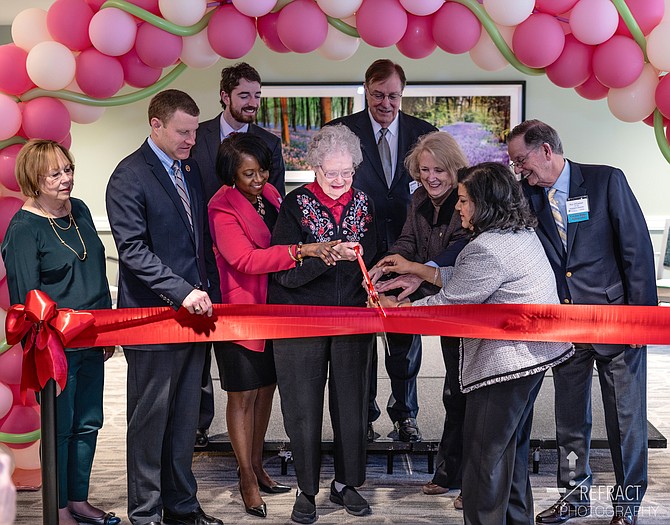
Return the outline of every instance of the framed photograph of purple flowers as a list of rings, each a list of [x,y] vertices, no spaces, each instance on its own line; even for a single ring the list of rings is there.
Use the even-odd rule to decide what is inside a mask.
[[[525,119],[525,81],[511,82],[443,83],[424,83],[408,84],[403,93],[401,111],[423,119],[435,125],[439,130],[449,132],[459,143],[471,164],[487,161],[499,162],[507,164],[509,160],[505,141],[510,130]]]

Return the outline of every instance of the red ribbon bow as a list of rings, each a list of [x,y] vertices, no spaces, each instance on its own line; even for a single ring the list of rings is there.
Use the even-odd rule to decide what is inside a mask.
[[[6,337],[8,344],[15,345],[25,337],[21,385],[21,393],[23,398],[27,389],[38,391],[43,389],[49,379],[53,378],[62,390],[67,383],[67,363],[64,350],[66,344],[94,322],[94,316],[87,312],[79,312],[69,309],[58,309],[56,304],[44,291],[32,290],[26,296],[25,305],[13,305],[6,314]]]

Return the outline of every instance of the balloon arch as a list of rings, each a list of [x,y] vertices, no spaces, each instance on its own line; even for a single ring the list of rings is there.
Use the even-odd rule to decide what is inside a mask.
[[[526,75],[545,75],[557,86],[574,89],[582,97],[593,100],[606,98],[611,114],[625,122],[643,121],[654,127],[657,146],[670,163],[670,77],[670,14],[665,14],[665,0],[234,0],[210,2],[203,0],[56,0],[47,11],[31,7],[16,15],[11,28],[13,43],[0,46],[0,242],[4,236],[9,221],[22,203],[14,173],[15,158],[23,143],[30,138],[48,138],[70,146],[71,121],[87,125],[99,119],[107,107],[127,104],[146,98],[165,88],[187,68],[208,68],[221,58],[238,59],[250,52],[258,35],[269,49],[278,53],[306,53],[315,51],[328,60],[345,60],[355,54],[361,41],[378,49],[394,46],[404,55],[415,60],[429,56],[437,47],[453,55],[468,52],[476,66],[492,72],[511,65]],[[4,320],[9,303],[5,269],[0,259],[0,447],[10,451],[18,468],[38,468],[39,416],[34,402],[22,403],[18,394],[21,370],[21,348],[8,346],[4,338]],[[126,85],[136,91],[116,95]]]

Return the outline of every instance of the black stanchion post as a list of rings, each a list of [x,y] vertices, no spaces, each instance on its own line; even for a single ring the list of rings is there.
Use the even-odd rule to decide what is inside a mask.
[[[58,514],[58,481],[56,447],[56,383],[52,377],[46,384],[40,395],[41,419],[41,446],[42,480],[43,520],[43,525],[58,525],[59,521]]]

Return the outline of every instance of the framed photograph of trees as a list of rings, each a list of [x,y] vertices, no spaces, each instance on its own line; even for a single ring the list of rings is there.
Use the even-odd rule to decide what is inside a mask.
[[[508,82],[446,83],[411,83],[406,86],[402,96],[401,110],[430,122],[439,129],[451,133],[462,147],[471,164],[487,161],[508,162],[505,140],[510,130],[525,118],[525,81]],[[362,84],[263,84],[262,98],[257,120],[258,124],[281,138],[286,168],[286,183],[296,184],[312,181],[314,176],[304,161],[307,144],[311,136],[330,120],[365,109],[365,98]]]

